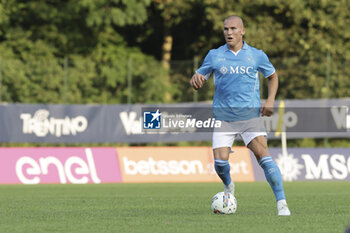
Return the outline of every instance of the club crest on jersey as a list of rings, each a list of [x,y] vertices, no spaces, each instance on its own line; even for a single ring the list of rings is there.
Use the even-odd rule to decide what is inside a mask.
[[[228,68],[224,66],[223,66],[220,68],[220,72],[224,75],[228,72]]]

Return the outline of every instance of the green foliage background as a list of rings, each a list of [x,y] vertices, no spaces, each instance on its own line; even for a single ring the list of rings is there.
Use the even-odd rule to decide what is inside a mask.
[[[55,1],[51,0],[3,0],[0,4],[0,45],[1,101],[31,103],[126,103],[128,99],[128,75],[132,77],[132,92],[129,100],[133,103],[145,103],[193,101],[195,95],[187,83],[193,72],[209,50],[224,43],[222,32],[222,20],[230,14],[238,14],[244,19],[247,30],[245,40],[251,45],[262,49],[267,53],[278,70],[280,81],[279,99],[308,98],[337,98],[350,96],[350,80],[347,75],[350,71],[350,31],[349,0],[332,1],[328,0],[258,0],[254,1],[234,0],[110,0]],[[164,33],[170,34],[173,39],[171,68],[167,71],[160,63]],[[212,84],[208,86],[197,94],[198,100],[210,100],[213,94]],[[200,62],[193,64],[195,56]]]

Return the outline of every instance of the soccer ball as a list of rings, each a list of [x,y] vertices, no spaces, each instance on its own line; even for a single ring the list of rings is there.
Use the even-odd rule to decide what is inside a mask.
[[[236,212],[237,208],[237,201],[235,197],[230,193],[226,192],[220,192],[213,196],[211,203],[211,208],[214,214],[232,214]]]

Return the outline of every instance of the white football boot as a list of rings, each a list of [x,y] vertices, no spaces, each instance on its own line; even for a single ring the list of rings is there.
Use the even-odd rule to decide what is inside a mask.
[[[291,214],[290,210],[289,209],[285,199],[281,200],[280,199],[277,203],[278,215],[281,216],[290,216]]]
[[[225,184],[224,187],[224,192],[228,192],[232,194],[234,197],[235,187],[234,182],[230,181],[232,182],[230,184],[226,186]]]

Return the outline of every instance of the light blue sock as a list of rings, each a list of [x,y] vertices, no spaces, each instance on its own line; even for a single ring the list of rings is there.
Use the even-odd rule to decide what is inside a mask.
[[[214,162],[215,169],[218,175],[221,179],[225,185],[229,185],[231,182],[230,170],[230,166],[228,160],[215,159],[215,164]]]
[[[263,168],[265,175],[265,176],[273,191],[275,195],[277,201],[284,199],[285,199],[285,195],[284,193],[282,176],[279,168],[274,161],[273,161],[271,156],[265,156],[259,161],[259,165]]]

